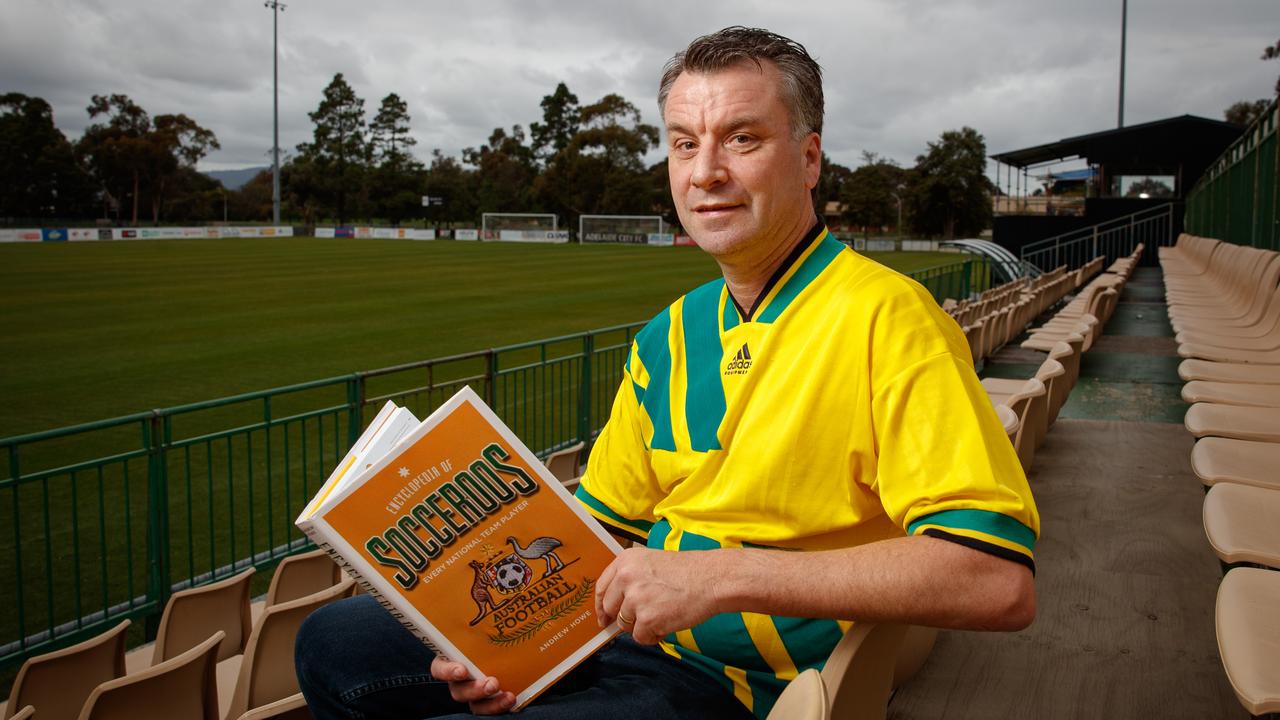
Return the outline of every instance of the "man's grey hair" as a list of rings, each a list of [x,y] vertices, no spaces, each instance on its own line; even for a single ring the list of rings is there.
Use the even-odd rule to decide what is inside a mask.
[[[665,118],[665,105],[672,86],[683,72],[710,74],[750,61],[763,70],[762,60],[772,62],[782,74],[782,98],[789,111],[793,136],[798,140],[812,131],[821,135],[824,111],[821,68],[800,43],[763,29],[731,26],[714,33],[697,38],[683,51],[676,54],[665,66],[660,85],[658,99],[660,114]]]

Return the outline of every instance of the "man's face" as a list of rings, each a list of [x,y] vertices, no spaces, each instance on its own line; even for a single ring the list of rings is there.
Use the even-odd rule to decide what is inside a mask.
[[[820,138],[816,133],[794,140],[789,112],[782,98],[781,75],[774,64],[766,61],[761,69],[749,61],[711,74],[681,73],[672,86],[665,107],[664,119],[668,132],[669,177],[675,204],[684,228],[701,248],[718,258],[731,259],[766,253],[774,246],[810,229],[814,216],[810,191],[816,185],[820,168]]]

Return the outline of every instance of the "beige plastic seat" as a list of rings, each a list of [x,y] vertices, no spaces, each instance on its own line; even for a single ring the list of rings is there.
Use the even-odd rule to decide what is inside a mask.
[[[1180,344],[1186,343],[1212,345],[1243,349],[1263,350],[1276,347],[1280,333],[1280,285],[1273,291],[1262,317],[1255,323],[1246,325],[1226,324],[1218,324],[1207,326],[1193,326],[1178,332],[1174,339]]]
[[[552,474],[563,483],[577,479],[581,473],[579,472],[581,451],[585,448],[585,443],[579,442],[573,445],[554,452],[547,457],[545,464]]]
[[[340,598],[350,596],[355,582],[348,577],[338,584],[308,596],[266,608],[254,627],[242,657],[218,665],[220,717],[234,720],[249,710],[287,698],[299,692],[293,661],[294,642],[298,629],[307,616],[320,607]]]
[[[907,626],[888,623],[856,623],[845,635],[830,655],[821,673],[829,699],[832,718],[856,720],[881,719],[885,717],[900,648]]]
[[[1207,539],[1221,561],[1228,564],[1249,563],[1280,569],[1280,492],[1246,485],[1224,483],[1213,486],[1206,495],[1203,506],[1203,522]]]
[[[800,673],[788,684],[767,716],[768,720],[827,720],[831,717],[828,698],[821,674],[818,670],[811,668]]]
[[[895,690],[910,680],[924,666],[932,652],[939,631],[935,628],[913,625],[908,625],[899,648],[897,659],[895,665],[892,686]]]
[[[176,718],[187,720],[219,720],[217,713],[216,658],[226,634],[219,629],[211,637],[174,657],[142,671],[101,684],[93,691],[79,715],[79,720],[170,720]]]
[[[1016,436],[1021,424],[1017,414],[1005,404],[999,404],[995,406],[997,414],[1011,443],[1016,443]]]
[[[1280,442],[1280,408],[1243,407],[1210,403],[1196,403],[1189,408],[1184,419],[1184,425],[1197,438],[1213,436],[1275,443]]]
[[[1280,365],[1280,349],[1262,350],[1253,350],[1241,349],[1211,345],[1204,345],[1189,343],[1183,343],[1178,346],[1178,354],[1182,357],[1213,361],[1277,366]],[[1280,370],[1279,367],[1272,370]]]
[[[1277,368],[1264,365],[1250,365],[1242,363],[1231,363],[1192,359],[1188,359],[1180,363],[1178,369],[1179,377],[1185,381],[1199,380],[1264,384],[1280,384]]]
[[[125,675],[124,651],[126,631],[131,623],[126,619],[104,633],[69,647],[27,659],[23,664],[13,684],[8,702],[1,716],[6,720],[17,717],[17,711],[28,706],[38,708],[41,718],[70,719],[77,717],[86,700],[98,685]]]
[[[216,630],[224,631],[224,639],[216,657],[220,661],[242,653],[252,625],[249,597],[251,579],[255,571],[250,568],[238,574],[220,581],[174,593],[167,603],[161,618],[152,661],[153,666],[174,657],[201,642]]]
[[[297,693],[289,697],[248,711],[240,716],[238,720],[314,720],[301,693]]]
[[[1245,710],[1256,716],[1280,711],[1280,662],[1280,611],[1280,572],[1255,568],[1240,567],[1229,570],[1219,586],[1215,611],[1217,638],[1220,656],[1229,681]]]
[[[1181,393],[1182,399],[1189,403],[1207,402],[1228,405],[1259,407],[1280,407],[1280,384],[1267,385],[1263,384],[1229,383],[1194,380],[1183,385]]]
[[[35,706],[27,705],[15,714],[10,716],[9,720],[29,720],[34,717],[35,711]]]
[[[1046,352],[1050,352],[1058,342],[1067,342],[1072,335],[1081,335],[1084,339],[1081,352],[1088,352],[1096,338],[1101,334],[1102,326],[1097,317],[1090,315],[1084,315],[1069,331],[1060,334],[1056,333],[1030,337],[1021,343],[1021,347]]]
[[[308,596],[338,584],[343,576],[340,568],[324,550],[318,549],[313,551],[286,557],[276,567],[266,597],[266,605],[270,606]]]
[[[1197,441],[1191,453],[1191,465],[1194,472],[1207,487],[1222,483],[1232,483],[1248,485],[1280,491],[1280,444],[1267,442],[1258,442],[1216,437],[1207,437]]]
[[[1043,383],[1034,377],[1024,381],[1023,389],[1011,396],[1004,398],[999,402],[993,401],[993,405],[1005,404],[1018,416],[1019,424],[1014,440],[1014,446],[1025,473],[1029,472],[1034,458],[1037,434],[1045,432],[1041,429],[1047,421],[1047,391]]]
[[[1043,442],[1047,433],[1050,407],[1057,393],[1062,392],[1062,382],[1066,371],[1058,361],[1051,359],[1045,359],[1034,377],[1044,385],[1046,393],[1044,397],[1034,400],[1044,406],[1035,415],[1031,429],[1034,434],[1028,439],[1038,448]],[[993,404],[1010,404],[1010,398],[1025,387],[1026,380],[998,383],[992,378],[983,380],[982,384]],[[997,392],[996,387],[1008,388],[1012,391],[1008,394]]]

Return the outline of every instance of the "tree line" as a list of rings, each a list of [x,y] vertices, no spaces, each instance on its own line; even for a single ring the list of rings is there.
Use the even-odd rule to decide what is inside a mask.
[[[416,157],[407,103],[394,92],[385,96],[373,114],[340,72],[324,90],[318,106],[309,114],[313,136],[283,160],[281,168],[282,218],[304,224],[365,222],[394,225],[415,222],[472,226],[483,212],[555,212],[572,227],[580,214],[657,214],[678,225],[669,189],[665,160],[649,166],[644,157],[660,143],[659,128],[644,122],[639,108],[613,92],[586,105],[562,82],[541,101],[541,117],[533,123],[494,128],[485,144],[462,149],[460,159],[434,149],[427,163]],[[94,96],[86,109],[93,122],[78,141],[70,142],[54,124],[51,106],[41,98],[12,93],[0,97],[0,223],[107,219],[125,224],[230,221],[260,222],[272,217],[272,176],[267,169],[234,192],[195,170],[196,163],[220,145],[214,133],[184,114],[151,116],[125,95]],[[861,167],[850,169],[823,156],[823,175],[813,197],[820,212],[833,203],[836,221],[868,234],[901,224],[918,236],[973,235],[990,225],[992,184],[986,177],[985,139],[971,128],[945,132],[907,169],[872,152],[863,152]],[[422,196],[443,199],[424,208]]]

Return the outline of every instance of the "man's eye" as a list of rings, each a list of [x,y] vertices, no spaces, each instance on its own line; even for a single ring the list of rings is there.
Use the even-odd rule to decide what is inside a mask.
[[[748,144],[751,140],[750,136],[743,134],[733,136],[732,142],[736,144],[743,145]]]
[[[683,151],[690,151],[694,148],[694,144],[692,141],[684,140],[676,143],[676,149]]]

